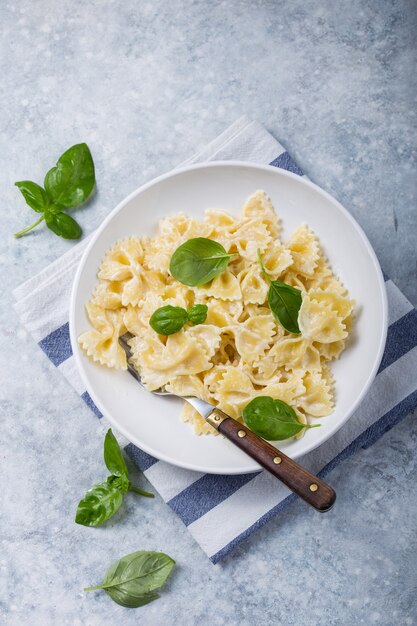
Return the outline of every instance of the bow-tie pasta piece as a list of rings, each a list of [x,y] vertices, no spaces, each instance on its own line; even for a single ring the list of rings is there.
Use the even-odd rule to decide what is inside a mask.
[[[144,299],[149,292],[161,292],[165,286],[165,282],[161,272],[153,270],[148,271],[143,267],[144,255],[143,248],[139,239],[135,238],[128,238],[117,243],[105,256],[98,272],[98,277],[107,281],[111,281],[108,285],[107,289],[102,287],[99,295],[103,298],[106,291],[114,292],[115,288],[111,286],[113,282],[121,281],[121,285],[118,290],[120,294],[122,307],[130,304],[134,306]]]
[[[171,256],[177,246],[175,241],[170,241],[161,236],[152,238],[148,238],[144,246],[144,263],[147,268],[162,272],[168,275]]]
[[[298,321],[302,336],[316,342],[325,343],[330,343],[344,339],[348,336],[341,317],[339,316],[337,311],[331,308],[324,302],[319,302],[312,300],[306,293],[303,298],[299,313]]]
[[[210,238],[214,239],[223,245],[222,238],[225,242],[226,238],[235,233],[240,223],[240,220],[224,211],[216,209],[206,209],[205,214],[204,223],[208,225],[211,229]]]
[[[122,305],[124,306],[131,305],[136,306],[145,299],[148,293],[163,293],[166,284],[160,272],[155,270],[146,270],[148,271],[143,271],[125,282],[122,293]]]
[[[243,310],[241,315],[239,318],[239,322],[243,322],[254,317],[265,316],[272,319],[271,311],[267,303],[263,305],[251,304],[246,305]],[[284,329],[280,325],[276,329],[276,333],[280,335],[285,333]]]
[[[263,262],[270,278],[274,280],[278,279],[286,270],[292,266],[293,262],[293,257],[291,251],[277,241],[270,244],[263,254]]]
[[[104,308],[115,310],[122,307],[122,296],[124,284],[123,281],[113,281],[101,280],[94,291],[91,300],[92,303]]]
[[[305,225],[300,225],[294,232],[287,246],[292,256],[293,261],[290,268],[293,272],[301,274],[307,277],[312,277],[314,273],[320,254],[319,246],[315,234]]]
[[[134,335],[138,335],[142,334],[147,327],[144,323],[138,307],[128,306],[124,314],[123,319],[127,332],[128,332]]]
[[[345,340],[341,340],[330,343],[320,343],[318,342],[313,344],[316,348],[320,355],[325,361],[337,360],[344,349],[346,344]]]
[[[142,377],[142,381],[151,391],[164,386],[173,378],[177,376],[201,373],[211,368],[212,364],[211,360],[220,341],[220,329],[213,326],[197,326],[192,328],[183,329],[176,333],[169,336],[164,340],[151,330],[141,338],[136,337],[129,341],[132,351],[132,363]]]
[[[315,290],[310,290],[309,295],[310,300],[327,305],[331,309],[336,312],[343,321],[350,316],[353,310],[354,301],[343,295],[337,292],[333,292],[328,290],[324,291],[321,289],[313,289]]]
[[[211,324],[223,328],[229,327],[236,323],[242,312],[243,308],[241,301],[220,300],[215,298],[210,298],[205,301],[208,308],[206,322],[206,324]]]
[[[247,374],[242,370],[233,366],[228,366],[223,374],[221,379],[218,383],[216,392],[214,394],[220,408],[229,415],[235,419],[240,418],[243,409],[256,394],[251,381]]]
[[[279,221],[270,199],[263,190],[258,190],[249,197],[243,208],[243,215],[250,218],[254,217],[261,220],[266,226],[271,237],[278,238],[280,230]]]
[[[210,401],[210,395],[204,384],[202,379],[197,375],[184,375],[173,377],[166,386],[166,390],[176,395],[183,397],[190,396],[199,398],[208,402]]]
[[[194,304],[195,304],[195,292],[189,287],[180,283],[171,276],[167,279],[168,283],[161,294],[165,304],[170,304],[174,306],[180,306],[186,309]]]
[[[325,365],[322,372],[309,372],[305,373],[303,380],[305,391],[302,395],[297,398],[297,404],[309,415],[316,417],[323,417],[329,415],[333,409],[333,396],[332,392],[333,382],[329,369]]]
[[[272,239],[265,224],[257,219],[253,218],[246,221],[241,224],[234,233],[230,235],[229,240],[233,245],[228,249],[236,252],[243,258],[253,262],[257,262],[257,254],[258,248],[262,253],[266,250]]]
[[[281,281],[304,292],[308,291],[308,279],[304,276],[295,272],[290,268],[284,272],[284,273],[280,278]]]
[[[307,281],[309,290],[317,290],[328,291],[348,298],[347,290],[339,278],[334,275],[330,267],[328,260],[322,255],[319,258],[313,275],[309,281]]]
[[[136,275],[142,271],[142,265],[144,258],[144,252],[139,238],[132,237],[117,242],[106,254],[100,266],[98,273],[98,278],[113,281],[119,281],[129,279]]]
[[[268,285],[262,275],[259,265],[253,265],[248,267],[240,272],[238,278],[240,281],[240,286],[244,305],[251,304],[263,304],[267,299],[268,289]]]
[[[258,393],[258,395],[267,396],[284,401],[291,406],[300,406],[299,398],[305,393],[305,387],[304,380],[305,372],[302,370],[295,370],[292,372],[281,372],[281,375],[274,381],[265,386],[262,391]]]
[[[203,376],[204,383],[208,390],[211,396],[215,399],[216,395],[215,395],[223,376],[228,370],[229,364],[221,364],[215,365],[209,371],[205,372]]]
[[[278,371],[278,367],[273,356],[271,356],[271,350],[270,350],[257,362],[250,365],[245,365],[245,369],[254,385],[261,387],[270,384],[274,379],[275,381]]]
[[[166,390],[179,396],[183,397],[190,396],[199,398],[213,404],[213,400],[201,378],[197,375],[175,376],[166,386]],[[184,402],[181,417],[182,421],[193,424],[195,434],[199,435],[206,434],[218,434],[217,430],[210,426],[206,421],[188,402]]]
[[[175,215],[164,218],[160,221],[160,231],[162,238],[174,243],[176,247],[181,243],[193,238],[200,237],[208,238],[213,227],[208,224],[189,217],[182,213],[180,213]]]
[[[242,296],[239,280],[235,277],[229,269],[227,269],[206,285],[195,288],[195,292],[198,297],[210,298],[210,297],[222,300],[236,301],[240,301]]]
[[[312,344],[310,340],[306,339],[301,336],[294,337],[287,334],[279,339],[270,350],[269,355],[273,357],[277,366],[284,367],[289,370],[294,369],[303,369],[309,371],[317,371],[321,369],[320,354],[317,348]]]
[[[81,334],[78,340],[81,347],[92,360],[108,367],[119,369],[126,369],[127,367],[125,351],[119,345],[118,338],[126,332],[123,319],[124,309],[116,311],[106,310],[92,303],[88,303],[86,306],[87,315],[93,329]]]
[[[235,338],[236,349],[243,360],[248,363],[252,363],[260,359],[268,348],[273,336],[275,332],[276,325],[271,315],[269,316],[259,316],[251,318],[239,325],[234,326],[233,330]]]

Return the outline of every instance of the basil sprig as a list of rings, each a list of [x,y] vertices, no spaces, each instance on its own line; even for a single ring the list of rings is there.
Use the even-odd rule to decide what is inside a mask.
[[[130,482],[128,474],[128,469],[117,441],[110,428],[106,434],[104,444],[104,459],[107,469],[112,473],[105,482],[99,483],[93,486],[85,495],[78,505],[75,519],[76,523],[87,526],[99,526],[117,512],[123,501],[123,495],[129,490],[146,497],[154,497],[154,494],[142,490],[133,486]]]
[[[190,321],[194,324],[200,324],[204,322],[207,316],[208,306],[201,304],[197,304],[187,309],[170,305],[167,305],[156,310],[150,318],[149,323],[153,330],[159,334],[166,336],[173,334],[181,330],[186,323]]]
[[[258,248],[258,260],[263,274],[269,285],[268,296],[268,300],[269,306],[275,318],[285,329],[294,334],[300,334],[300,330],[298,322],[298,316],[302,301],[302,296],[300,290],[285,283],[277,280],[273,281],[269,278],[261,257],[260,251]]]
[[[177,248],[171,258],[170,265],[170,271],[173,277],[183,284],[190,286],[199,286],[207,283],[225,270],[231,257],[236,256],[236,254],[228,254],[222,245],[215,241],[205,238],[200,237],[191,239],[187,241]]]
[[[309,425],[300,423],[293,408],[281,400],[275,399],[268,396],[258,396],[249,402],[243,410],[242,414],[245,424],[255,433],[261,437],[270,441],[283,440],[292,437],[305,428],[312,428],[320,426],[320,424]]]
[[[106,573],[102,584],[92,587],[85,588],[84,591],[98,590],[103,589],[115,602],[124,607],[135,608],[142,606],[158,598],[159,594],[155,592],[161,588],[168,578],[175,564],[174,560],[162,552],[136,551],[123,557],[111,565]]]
[[[77,239],[81,236],[82,231],[78,223],[64,211],[82,204],[88,199],[95,185],[95,173],[93,160],[89,148],[84,142],[73,146],[63,153],[54,167],[47,172],[44,182],[44,188],[34,182],[27,180],[14,183],[20,190],[26,202],[33,210],[41,215],[35,223],[15,234],[17,239],[33,229],[43,221],[52,232],[66,239]]]

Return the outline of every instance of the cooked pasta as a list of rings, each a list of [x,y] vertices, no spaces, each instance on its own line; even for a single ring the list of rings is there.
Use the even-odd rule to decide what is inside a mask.
[[[304,224],[298,227],[286,244],[280,238],[280,223],[269,199],[263,191],[257,191],[246,201],[241,215],[236,217],[217,209],[208,209],[203,220],[190,219],[181,213],[162,219],[157,237],[131,237],[117,242],[106,254],[98,271],[99,282],[87,307],[87,314],[93,328],[79,336],[79,343],[89,357],[104,366],[127,369],[125,354],[118,344],[118,337],[127,331],[135,335],[130,343],[133,355],[132,362],[149,391],[163,387],[179,396],[192,395],[216,405],[236,419],[241,419],[242,409],[255,397],[263,395],[282,400],[293,407],[301,424],[331,414],[334,401],[333,382],[328,363],[339,357],[344,348],[353,315],[353,304],[343,284],[333,273],[314,233]],[[207,284],[196,287],[189,287],[177,281],[169,272],[170,259],[175,250],[186,241],[197,236],[216,240],[233,256],[225,270]],[[257,258],[260,249],[266,270],[272,280],[278,280],[301,290],[302,301],[298,316],[300,334],[289,333],[277,322],[268,305],[268,285]],[[180,331],[166,337],[156,333],[149,324],[150,317],[158,308],[168,305],[187,308],[195,304],[206,304],[208,309],[205,323],[194,326],[188,323]],[[216,433],[186,401],[181,419],[194,425],[196,434]]]

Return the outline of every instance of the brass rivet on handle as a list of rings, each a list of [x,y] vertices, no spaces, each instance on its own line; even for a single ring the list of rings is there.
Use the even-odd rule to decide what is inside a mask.
[[[243,430],[239,430],[237,434],[241,438],[245,437],[247,433]]]
[[[278,456],[274,457],[273,460],[274,464],[280,464],[282,462],[282,458]]]
[[[215,421],[219,421],[220,420],[220,416],[219,415],[215,415],[214,419]]]
[[[309,487],[312,492],[316,492],[318,489],[318,485],[314,483],[309,486],[311,487]]]

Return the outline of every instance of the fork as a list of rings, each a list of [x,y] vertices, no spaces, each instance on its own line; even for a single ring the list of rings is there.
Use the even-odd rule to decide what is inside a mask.
[[[320,512],[325,512],[331,509],[336,499],[336,493],[330,486],[253,432],[248,428],[216,407],[198,398],[190,396],[179,396],[190,403],[199,414],[214,428],[283,483],[292,491],[308,504]],[[146,389],[139,374],[130,362],[132,354],[128,341],[134,337],[131,333],[126,333],[118,339],[127,357],[127,367],[130,374]],[[173,396],[177,395],[161,389],[150,392],[162,396]]]

